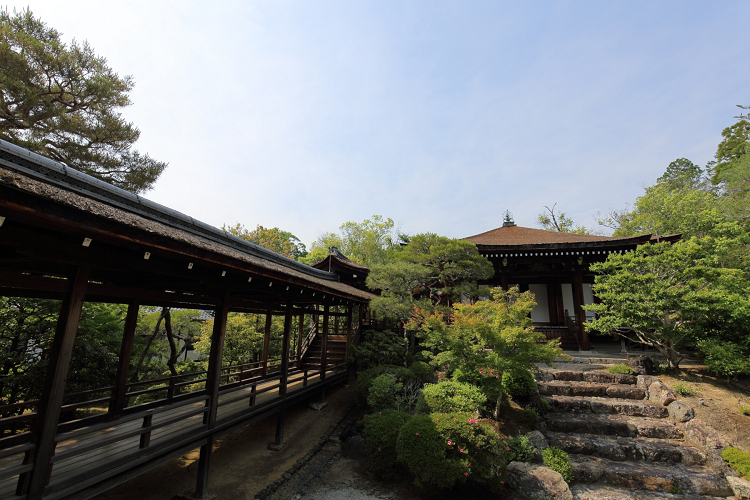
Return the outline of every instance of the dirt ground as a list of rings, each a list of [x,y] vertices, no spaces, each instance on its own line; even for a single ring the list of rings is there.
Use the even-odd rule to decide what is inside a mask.
[[[746,378],[742,380],[731,380],[727,382],[726,378],[709,375],[702,366],[683,368],[679,373],[658,376],[673,389],[680,384],[688,389],[694,391],[692,395],[684,396],[677,394],[678,399],[689,404],[695,409],[697,419],[701,419],[728,439],[731,444],[736,447],[750,453],[750,417],[740,413],[740,403],[750,410],[750,381]]]

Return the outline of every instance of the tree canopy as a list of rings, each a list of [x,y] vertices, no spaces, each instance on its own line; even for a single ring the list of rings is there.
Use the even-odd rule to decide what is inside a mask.
[[[538,221],[542,228],[549,231],[554,231],[568,233],[582,234],[587,235],[592,233],[585,227],[580,225],[576,226],[571,218],[567,217],[566,212],[555,212],[556,202],[552,207],[544,206],[545,212],[540,213],[538,216]]]
[[[311,246],[309,254],[303,261],[311,264],[325,258],[328,254],[328,248],[335,245],[342,253],[355,262],[369,267],[391,261],[395,252],[400,248],[399,243],[405,241],[406,237],[400,233],[393,220],[379,215],[373,215],[370,219],[366,219],[360,223],[350,221],[343,224],[339,227],[339,233],[328,232],[321,235]]]
[[[371,302],[371,307],[396,318],[404,320],[410,316],[416,305],[426,306],[432,304],[449,307],[463,296],[474,297],[478,294],[476,281],[489,278],[495,273],[492,264],[478,252],[477,247],[471,242],[439,236],[433,233],[425,233],[413,236],[405,247],[396,254],[393,261],[385,264],[372,266],[367,282],[369,288],[382,291],[381,296]]]
[[[131,148],[141,135],[139,129],[121,116],[119,109],[131,104],[128,94],[135,85],[131,76],[121,77],[108,66],[105,58],[97,55],[87,42],[79,43],[74,40],[68,46],[61,41],[61,34],[38,19],[28,10],[12,14],[7,10],[0,10],[0,138],[56,160],[68,166],[135,193],[141,193],[150,189],[167,165]]]
[[[253,230],[249,230],[239,223],[232,226],[223,225],[221,229],[234,235],[280,254],[291,258],[297,260],[307,255],[307,251],[305,245],[295,236],[290,232],[281,230],[277,227],[271,228],[266,228],[260,225]]]

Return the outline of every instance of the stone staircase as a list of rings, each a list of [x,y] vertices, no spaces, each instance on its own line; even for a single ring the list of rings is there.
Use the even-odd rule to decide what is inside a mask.
[[[565,450],[570,456],[575,478],[569,489],[576,500],[638,500],[655,498],[696,500],[700,499],[733,498],[733,492],[722,470],[715,470],[704,452],[688,440],[683,422],[690,417],[679,411],[681,403],[672,403],[674,396],[656,377],[613,374],[606,371],[587,371],[572,368],[561,370],[549,370],[537,376],[540,396],[549,403],[550,409],[542,423],[542,430],[550,445]]]

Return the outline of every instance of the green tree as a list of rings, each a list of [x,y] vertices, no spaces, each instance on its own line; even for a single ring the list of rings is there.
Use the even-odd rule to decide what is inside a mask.
[[[268,228],[258,225],[255,230],[249,230],[239,223],[237,223],[233,226],[222,225],[222,229],[238,237],[256,244],[280,254],[296,260],[306,256],[307,252],[305,245],[295,236],[290,232],[281,230],[277,227],[272,228]]]
[[[666,185],[670,190],[677,191],[692,189],[699,189],[705,187],[705,179],[703,169],[686,158],[680,158],[670,163],[663,175],[657,179],[657,183]]]
[[[654,347],[668,359],[670,366],[676,368],[684,357],[679,350],[685,345],[708,335],[735,335],[739,332],[747,332],[747,322],[750,317],[750,303],[747,296],[748,288],[747,273],[735,266],[738,251],[747,253],[748,237],[736,224],[724,224],[715,230],[714,234],[679,242],[673,245],[666,243],[639,246],[635,251],[622,254],[610,254],[605,262],[591,264],[591,270],[597,273],[593,290],[602,303],[584,307],[597,313],[597,318],[586,324],[586,329],[615,333],[618,328],[627,328],[638,341]]]
[[[495,273],[492,264],[478,252],[476,245],[464,240],[452,239],[431,233],[414,235],[405,247],[395,255],[395,261],[386,264],[373,266],[367,280],[367,284],[370,289],[381,290],[381,297],[371,300],[372,309],[402,320],[408,319],[416,305],[424,307],[432,304],[449,307],[463,297],[474,297],[478,296],[477,281],[490,278]]]
[[[725,180],[725,176],[732,170],[738,160],[744,157],[750,153],[750,123],[747,116],[740,115],[738,121],[733,125],[724,129],[722,132],[723,139],[718,146],[715,156],[716,161],[708,165],[713,174],[711,178],[712,183],[719,184]],[[748,107],[739,106],[744,109]]]
[[[229,313],[227,322],[222,362],[222,366],[228,366],[248,363],[261,360],[265,326],[265,315],[244,313]],[[269,360],[281,356],[284,321],[284,316],[273,316],[271,330],[269,348]],[[214,321],[212,319],[203,323],[200,332],[200,339],[194,344],[197,352],[206,356],[210,353],[211,339]]]
[[[87,42],[66,44],[61,41],[61,34],[38,19],[28,9],[19,13],[2,10],[0,14],[0,138],[49,157],[73,168],[135,193],[141,193],[149,190],[167,165],[131,149],[141,133],[136,127],[122,118],[119,109],[131,104],[128,94],[134,84],[130,76],[121,77],[106,65],[106,59],[95,54]]]
[[[322,234],[311,246],[310,253],[303,261],[311,264],[327,257],[329,247],[336,246],[342,253],[355,262],[370,267],[374,265],[384,264],[392,260],[394,255],[400,247],[399,243],[404,237],[397,229],[394,222],[391,218],[384,219],[381,215],[373,215],[370,219],[366,219],[360,223],[350,221],[341,225],[338,233],[331,232]]]
[[[567,233],[582,234],[587,235],[592,234],[585,226],[575,226],[573,220],[566,216],[564,212],[555,213],[556,202],[551,209],[550,207],[544,205],[545,212],[538,214],[538,221],[542,228],[549,231],[554,231]]]
[[[454,303],[450,322],[446,322],[443,313],[418,309],[408,327],[417,330],[424,346],[432,351],[431,364],[437,367],[451,369],[455,380],[471,383],[481,387],[488,396],[502,395],[502,378],[504,373],[518,373],[537,370],[535,363],[552,363],[562,352],[556,341],[541,343],[545,335],[535,332],[531,325],[530,313],[535,305],[533,295],[529,292],[519,293],[516,287],[507,292],[499,288],[491,289],[491,300],[484,300],[471,304]]]

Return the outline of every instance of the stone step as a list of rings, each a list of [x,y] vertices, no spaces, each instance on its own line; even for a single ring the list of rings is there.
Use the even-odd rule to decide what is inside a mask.
[[[621,415],[571,414],[549,413],[545,423],[548,432],[577,433],[586,433],[602,435],[614,435],[622,437],[642,437],[664,439],[683,439],[683,433],[671,420],[642,417],[633,417]]]
[[[582,371],[568,370],[550,369],[543,372],[549,375],[541,377],[548,380],[571,381],[580,381],[597,383],[616,384],[626,384],[633,385],[637,383],[637,377],[633,375],[611,373],[604,371]]]
[[[712,496],[675,494],[651,491],[646,491],[621,488],[598,484],[587,484],[577,483],[570,487],[574,500],[648,500],[655,499],[678,500],[717,500]]]
[[[549,396],[543,397],[550,403],[552,411],[560,413],[570,413],[579,414],[584,413],[607,414],[620,414],[624,415],[657,418],[665,418],[669,416],[669,412],[667,407],[648,402],[629,399],[613,398],[591,397]]]
[[[569,434],[553,432],[548,432],[546,436],[550,445],[562,449],[570,454],[587,455],[595,455],[599,457],[617,461],[632,460],[643,460],[649,462],[681,463],[687,465],[706,465],[706,456],[697,448],[681,443],[659,439],[649,438],[608,437],[590,434]]]
[[[571,455],[571,459],[575,480],[581,483],[598,483],[653,492],[670,492],[670,489],[679,489],[679,494],[702,495],[712,497],[724,497],[732,496],[733,492],[724,476],[704,467],[677,464],[671,465],[641,462],[617,461],[581,455]]]
[[[643,400],[646,396],[646,392],[645,388],[629,384],[611,384],[577,381],[561,381],[555,380],[538,382],[539,391],[541,395],[546,395],[596,397],[606,397],[626,399]]]

